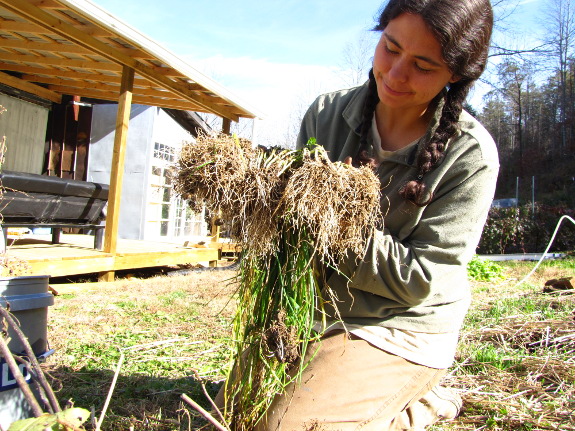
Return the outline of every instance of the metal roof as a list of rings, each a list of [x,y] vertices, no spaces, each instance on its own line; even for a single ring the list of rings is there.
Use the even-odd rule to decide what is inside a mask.
[[[238,121],[240,117],[251,118],[261,117],[256,111],[246,106],[219,84],[202,74],[160,45],[88,0],[0,0],[0,83],[7,85],[57,103],[61,103],[62,95],[78,96],[86,98],[118,101],[123,66],[135,70],[135,77],[132,102],[134,103],[187,111],[210,112],[233,121]]]

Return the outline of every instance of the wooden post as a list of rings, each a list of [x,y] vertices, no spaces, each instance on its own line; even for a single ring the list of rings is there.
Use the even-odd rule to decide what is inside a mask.
[[[221,246],[218,244],[220,235],[221,227],[221,211],[217,211],[219,212],[211,219],[211,242],[217,247],[218,251],[218,260],[209,262],[209,267],[217,267],[218,262],[221,258]]]
[[[110,177],[109,196],[106,219],[106,224],[104,238],[104,252],[115,255],[116,253],[120,206],[124,168],[124,164],[130,115],[134,78],[134,70],[124,65],[122,76],[116,121],[112,164]],[[114,270],[102,273],[99,277],[101,281],[114,281]]]
[[[221,211],[218,211],[216,215],[212,217],[211,221],[210,231],[211,229],[211,242],[219,242],[220,233],[221,229]]]
[[[231,120],[227,118],[223,118],[222,121],[222,133],[228,135],[230,135],[231,127]]]

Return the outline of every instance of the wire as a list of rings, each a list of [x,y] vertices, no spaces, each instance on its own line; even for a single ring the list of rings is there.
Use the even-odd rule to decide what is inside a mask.
[[[550,248],[555,238],[560,226],[564,219],[569,219],[575,226],[575,220],[569,216],[563,215],[559,220],[552,236],[546,248],[541,257],[535,266],[522,280],[517,283],[514,287],[518,287],[520,285],[532,275],[537,269],[541,263],[544,259]]]

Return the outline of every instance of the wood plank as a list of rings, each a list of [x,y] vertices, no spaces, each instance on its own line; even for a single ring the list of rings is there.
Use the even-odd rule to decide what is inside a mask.
[[[0,24],[0,30],[21,34],[30,34],[38,36],[36,37],[41,37],[41,35],[50,35],[54,33],[50,29],[40,25],[26,21],[2,21]],[[95,37],[108,37],[112,36],[110,32],[92,25],[72,24],[67,24],[78,30]],[[4,0],[0,3],[4,4]]]
[[[73,70],[63,70],[56,67],[45,67],[31,66],[23,64],[10,64],[6,63],[2,64],[0,62],[0,70],[19,72],[25,74],[34,74],[61,77],[66,77],[80,79],[107,81],[105,78],[109,77],[121,81],[121,69],[113,71],[107,71],[115,73],[113,75],[98,73],[90,73],[93,71],[83,70],[79,71]]]
[[[78,81],[69,85],[57,85],[49,84],[47,88],[58,93],[84,95],[84,97],[101,98],[107,100],[112,100],[117,101],[120,93],[120,87],[102,85]],[[133,97],[148,101],[151,106],[155,101],[160,105],[153,106],[161,106],[164,102],[172,106],[188,107],[196,107],[203,112],[207,112],[204,108],[196,104],[186,101],[167,91],[150,90],[141,88],[134,87],[133,92]]]
[[[188,264],[197,264],[201,262],[215,262],[218,258],[218,250],[209,248],[203,249],[188,249],[184,251],[167,253],[135,253],[124,255],[110,256],[105,254],[101,256],[69,258],[33,260],[28,261],[30,269],[30,275],[48,275],[52,277],[58,277],[82,274],[97,273],[112,273],[121,270],[145,268],[159,266],[174,266]]]
[[[45,43],[32,40],[21,40],[3,39],[1,42],[1,48],[15,48],[24,50],[43,51],[76,54],[91,54],[91,51],[83,47],[70,43],[45,42]]]
[[[118,270],[158,266],[174,266],[180,264],[192,264],[200,262],[205,262],[216,261],[218,258],[218,250],[209,248],[199,248],[197,249],[189,249],[178,252],[154,253],[140,254],[142,253],[126,254],[120,254],[116,256],[114,270]]]
[[[61,103],[61,95],[55,92],[50,90],[12,76],[2,72],[0,72],[0,83],[2,83],[20,90],[27,92],[56,103]]]
[[[9,247],[9,255],[27,261],[32,271],[31,275],[50,275],[54,277],[91,273],[112,272],[122,270],[142,268],[156,266],[176,266],[180,264],[195,264],[215,261],[218,257],[219,250],[215,247],[190,248],[171,243],[131,240],[118,240],[118,255],[114,255],[93,249],[93,235],[85,235],[63,234],[61,238],[61,244],[53,245],[46,239],[49,235],[33,235],[29,237],[20,239]]]
[[[50,42],[49,40],[51,40],[48,35],[39,35],[36,37],[40,37],[44,36],[44,39],[50,39],[46,42],[39,42],[36,40],[25,39],[21,40],[3,39],[1,45],[2,48],[15,48],[34,51],[42,51],[60,53],[65,53],[83,55],[89,55],[93,54],[93,51],[81,46],[71,43]],[[129,48],[122,46],[116,46],[116,49],[126,55],[143,60],[153,60],[152,56],[139,49]]]
[[[62,9],[62,4],[58,3],[53,0],[27,0],[31,3],[39,7],[45,8]]]
[[[63,79],[55,77],[43,77],[35,75],[24,74],[21,78],[23,80],[37,83],[50,84],[52,89],[59,92],[68,91],[74,91],[74,89],[83,89],[88,88],[97,91],[104,91],[118,95],[121,86],[110,83],[110,79],[100,82],[90,82],[77,79]],[[182,99],[167,90],[157,90],[144,87],[141,85],[137,86],[135,82],[134,89],[134,93],[145,96],[164,98],[171,98],[178,102]],[[68,93],[72,95],[77,93]],[[120,79],[117,83],[120,84]],[[145,82],[139,81],[142,84]]]
[[[222,252],[223,253],[239,253],[242,251],[242,247],[239,244],[235,243],[220,243],[222,242],[214,244],[210,244],[211,247],[215,247],[217,246]]]
[[[53,79],[58,80],[61,78],[70,78],[76,80],[106,84],[121,84],[121,75],[114,75],[98,73],[91,73],[88,71],[72,71],[53,68],[43,68],[30,66],[9,64],[0,64],[0,69],[5,70],[23,73],[22,79],[33,81],[37,79]],[[163,87],[153,84],[148,80],[137,75],[134,84],[135,88],[143,87],[158,91],[167,91]],[[203,87],[198,84],[188,84],[195,91],[204,91]],[[65,83],[68,81],[62,80],[63,81],[47,82],[56,84]],[[45,82],[39,80],[36,82]]]
[[[184,110],[190,110],[202,112],[210,112],[199,106],[181,99],[174,100],[176,99],[161,98],[149,96],[140,96],[135,88],[132,103],[154,106]],[[49,85],[49,88],[65,94],[75,94],[84,97],[106,100],[117,102],[119,93],[107,92],[99,90],[91,90],[89,87],[89,83],[87,83],[87,88],[82,88],[55,86]]]
[[[57,80],[61,78],[71,78],[75,80],[82,80],[88,82],[115,84],[121,84],[121,71],[117,71],[114,75],[99,73],[91,73],[85,70],[77,71],[64,70],[53,67],[44,68],[24,65],[6,64],[0,64],[0,70],[12,71],[19,72],[24,74],[23,79],[33,81],[37,78],[51,78]],[[155,85],[148,80],[140,76],[136,76],[134,83],[135,88],[142,87],[161,90],[163,87]],[[191,84],[198,92],[204,89],[197,84]]]
[[[25,21],[0,21],[0,30],[9,32],[26,33],[34,34],[39,33],[45,33],[48,31],[44,28],[36,24]]]
[[[79,22],[76,18],[65,12],[67,8],[61,4],[56,7],[48,7],[40,2],[26,0],[26,3],[38,10],[47,10],[52,9],[48,14],[61,22],[87,34],[94,37],[108,38],[113,36],[113,32],[107,29],[90,22]],[[17,25],[22,21],[3,21],[7,24],[0,29],[16,33],[29,33],[40,37],[43,35],[53,35],[55,32],[51,29],[37,23],[25,22],[26,25],[22,26]],[[13,5],[15,0],[6,0]],[[7,4],[5,9],[9,9]],[[2,0],[2,4],[6,1]]]
[[[49,145],[49,152],[46,167],[49,175],[58,176],[61,171],[61,152],[63,147],[65,123],[65,107],[59,104],[53,106],[53,108],[49,114],[49,119],[47,129],[47,141]]]
[[[121,65],[107,61],[96,61],[77,59],[68,59],[53,57],[39,56],[18,54],[0,53],[0,60],[11,61],[23,63],[29,63],[53,66],[67,67],[72,68],[118,72],[121,70]]]
[[[52,277],[59,277],[63,276],[103,272],[113,270],[115,258],[111,256],[96,257],[73,259],[49,260],[43,261],[28,261],[31,275],[49,275]]]

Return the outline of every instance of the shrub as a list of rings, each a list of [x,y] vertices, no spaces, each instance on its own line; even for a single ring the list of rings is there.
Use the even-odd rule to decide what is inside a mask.
[[[568,215],[575,219],[575,210],[560,206],[552,206],[536,204],[534,214],[532,204],[511,208],[491,208],[477,250],[478,254],[493,254],[526,253],[543,252],[547,246],[561,216]],[[575,226],[570,223],[563,223],[554,240],[551,250],[558,251],[571,251],[575,249]]]

